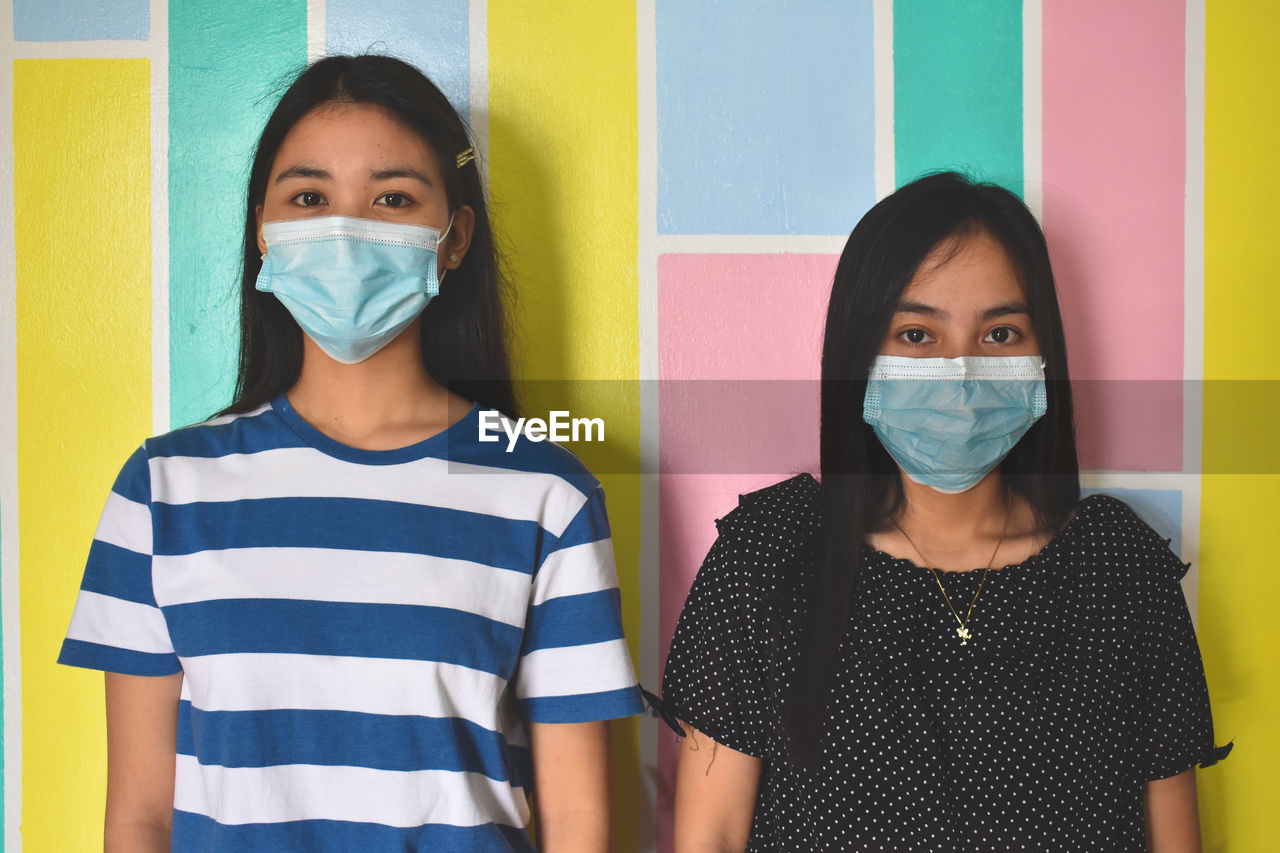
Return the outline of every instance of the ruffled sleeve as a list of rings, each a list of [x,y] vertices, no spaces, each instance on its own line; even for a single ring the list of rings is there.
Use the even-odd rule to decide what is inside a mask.
[[[1140,564],[1139,582],[1149,585],[1145,599],[1150,605],[1137,617],[1137,672],[1139,696],[1136,718],[1137,765],[1144,781],[1167,778],[1198,765],[1204,768],[1226,757],[1233,745],[1215,746],[1213,721],[1201,654],[1181,583],[1189,567],[1170,550],[1169,543],[1133,514],[1136,529],[1135,558]]]
[[[758,757],[765,756],[768,713],[764,680],[767,668],[761,622],[765,616],[761,582],[740,528],[741,508],[717,522],[719,534],[702,564],[686,599],[668,656],[663,679],[663,702],[677,717],[729,748]]]

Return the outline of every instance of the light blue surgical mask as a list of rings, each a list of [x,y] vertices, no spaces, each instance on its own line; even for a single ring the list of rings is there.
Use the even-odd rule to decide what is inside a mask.
[[[878,356],[871,370],[864,399],[863,420],[872,426],[883,446],[911,480],[947,494],[961,493],[973,487],[995,468],[1048,408],[1042,357],[1036,356],[1003,357],[913,358]]]
[[[260,291],[274,293],[307,335],[331,357],[351,365],[368,359],[403,331],[438,293],[437,252],[453,222],[442,233],[437,228],[341,216],[326,216],[263,223],[262,233],[267,249],[255,287]]]

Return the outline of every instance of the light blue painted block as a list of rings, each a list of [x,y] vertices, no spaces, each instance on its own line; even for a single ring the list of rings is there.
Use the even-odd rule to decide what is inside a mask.
[[[13,0],[14,40],[19,41],[47,42],[52,41],[135,40],[149,39],[150,21],[148,0]]]
[[[469,3],[463,0],[423,3],[419,0],[382,0],[373,4],[360,0],[328,0],[325,10],[326,50],[328,54],[350,54],[373,53],[390,55],[411,62],[423,71],[446,95],[466,121],[469,114],[470,71],[469,26]]]
[[[665,234],[846,234],[874,201],[874,85],[871,0],[778,3],[771,0],[657,0],[658,231]]]
[[[1162,537],[1172,540],[1170,546],[1175,554],[1182,555],[1182,492],[1178,490],[1134,489],[1108,489],[1082,489],[1082,496],[1097,494],[1106,494],[1125,502]]]

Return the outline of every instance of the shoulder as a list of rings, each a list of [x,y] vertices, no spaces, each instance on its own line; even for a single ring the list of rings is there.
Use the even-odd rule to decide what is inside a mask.
[[[805,473],[755,491],[740,495],[737,507],[716,522],[722,534],[728,531],[775,533],[785,533],[811,529],[819,517],[820,484],[812,475]]]
[[[1170,547],[1171,540],[1157,532],[1124,501],[1106,494],[1096,494],[1081,500],[1069,525],[1071,548],[1104,566],[1126,567],[1140,570],[1120,574],[1157,576],[1181,580],[1189,566],[1174,554]]]
[[[514,420],[496,411],[476,408],[467,418],[467,426],[459,441],[449,447],[450,461],[496,469],[495,473],[538,475],[552,489],[570,489],[588,498],[600,489],[600,483],[575,454],[557,442],[549,431],[532,426],[527,418]]]
[[[726,572],[767,582],[781,573],[790,574],[791,568],[808,554],[820,521],[819,503],[820,485],[810,474],[802,474],[759,490],[741,495],[735,508],[717,521],[718,537],[707,562],[720,564]]]
[[[231,437],[240,430],[232,423],[243,424],[246,420],[262,414],[265,408],[243,415],[223,416],[198,424],[183,427],[145,439],[125,461],[113,487],[114,491],[137,502],[146,503],[150,492],[150,474],[154,464],[165,465],[167,460],[180,457],[216,458],[235,452],[243,452],[243,442],[238,442]]]
[[[269,403],[248,412],[217,416],[203,422],[174,429],[166,433],[149,438],[143,445],[148,458],[187,457],[214,458],[227,455],[299,446],[305,444],[278,417]]]

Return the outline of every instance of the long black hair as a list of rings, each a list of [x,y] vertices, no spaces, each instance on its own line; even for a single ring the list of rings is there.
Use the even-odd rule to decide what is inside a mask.
[[[302,362],[302,331],[274,294],[256,291],[255,284],[262,263],[257,241],[256,208],[263,203],[270,171],[283,140],[299,121],[317,107],[331,103],[369,104],[383,108],[427,143],[439,159],[450,214],[468,204],[476,215],[471,243],[459,267],[451,271],[421,316],[421,349],[423,362],[433,379],[458,395],[514,416],[516,408],[505,339],[506,291],[488,214],[485,195],[476,160],[455,168],[457,156],[473,145],[462,121],[443,93],[414,66],[387,56],[328,56],[307,67],[289,87],[266,123],[258,143],[248,183],[241,290],[239,367],[233,402],[224,413],[239,413],[254,409],[289,389],[298,379]]]
[[[1079,500],[1079,480],[1063,327],[1047,247],[1040,225],[1019,198],[1001,187],[971,182],[956,172],[933,174],[904,186],[875,205],[853,229],[835,272],[825,329],[822,363],[820,454],[822,524],[814,545],[815,573],[807,593],[808,621],[786,710],[793,762],[814,767],[832,686],[830,664],[845,632],[864,557],[863,543],[866,534],[887,528],[902,509],[903,495],[898,467],[862,418],[866,381],[903,292],[928,254],[952,240],[957,247],[981,232],[991,235],[1007,253],[1025,292],[1031,323],[1044,359],[1048,404],[1046,415],[1030,428],[1000,465],[1005,488],[1026,498],[1044,529],[1060,527]]]

